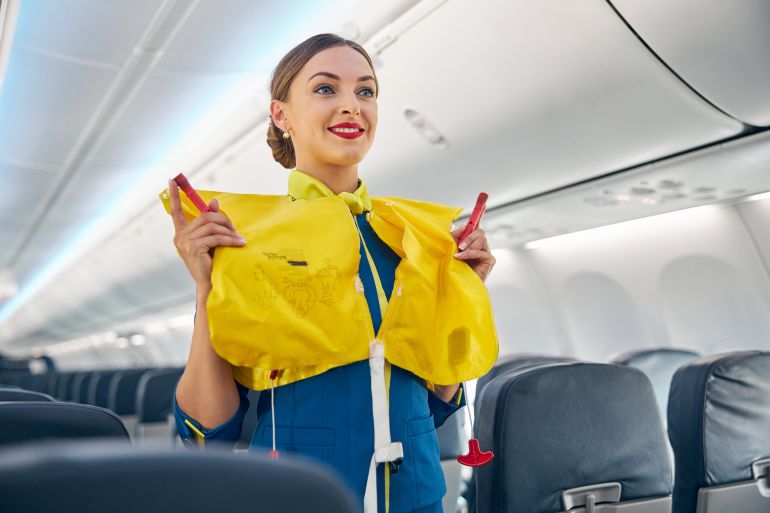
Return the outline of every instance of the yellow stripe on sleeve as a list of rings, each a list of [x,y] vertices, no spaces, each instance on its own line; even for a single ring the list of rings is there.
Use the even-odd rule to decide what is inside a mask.
[[[188,419],[184,419],[184,423],[190,428],[193,433],[195,437],[199,447],[205,447],[205,434],[193,425]]]

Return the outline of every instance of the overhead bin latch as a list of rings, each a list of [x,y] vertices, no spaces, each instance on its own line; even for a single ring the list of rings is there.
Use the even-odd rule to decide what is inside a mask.
[[[621,484],[616,482],[605,483],[585,486],[567,490],[562,493],[562,501],[565,511],[573,511],[583,513],[595,513],[595,509],[596,505],[608,503],[619,503],[621,495]]]
[[[770,458],[763,458],[752,463],[752,474],[754,480],[755,478],[760,494],[764,497],[770,497]]]

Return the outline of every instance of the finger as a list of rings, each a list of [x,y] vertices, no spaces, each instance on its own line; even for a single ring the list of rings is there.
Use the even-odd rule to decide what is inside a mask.
[[[176,231],[179,231],[187,225],[188,223],[182,209],[178,186],[172,178],[169,183],[170,210],[173,223]]]
[[[481,229],[478,228],[472,232],[460,243],[458,247],[461,251],[470,248],[482,249],[484,245],[485,232]]]
[[[234,237],[225,235],[213,235],[193,240],[189,243],[188,252],[194,254],[202,254],[207,252],[211,249],[216,247],[223,246],[239,247],[245,245],[245,243]]]
[[[196,229],[199,227],[208,223],[213,223],[221,225],[231,229],[234,233],[236,231],[232,223],[228,217],[219,212],[207,212],[201,214],[190,223],[190,229]]]
[[[454,255],[457,259],[464,260],[474,259],[475,260],[479,260],[483,262],[491,261],[494,257],[487,251],[476,249],[467,249],[467,250],[456,253]]]
[[[241,236],[229,228],[215,223],[208,223],[189,232],[186,236],[188,240],[193,240],[202,238],[211,235],[226,235],[232,237],[238,238]]]

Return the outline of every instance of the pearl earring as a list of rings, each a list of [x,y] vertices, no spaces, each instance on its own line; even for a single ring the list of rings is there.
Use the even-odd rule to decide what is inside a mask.
[[[288,131],[284,132],[283,133],[283,138],[285,139],[289,139],[290,137],[290,135]]]

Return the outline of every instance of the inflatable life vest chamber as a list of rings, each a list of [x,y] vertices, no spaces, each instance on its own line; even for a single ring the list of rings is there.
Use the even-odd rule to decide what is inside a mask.
[[[487,287],[467,264],[452,257],[457,248],[449,230],[462,209],[426,202],[389,197],[371,197],[372,210],[366,214],[373,231],[402,259],[395,272],[393,291],[378,333],[374,334],[369,311],[359,276],[359,235],[348,205],[337,195],[306,200],[276,195],[241,194],[203,190],[198,193],[207,203],[216,197],[221,208],[248,243],[242,247],[219,247],[215,250],[212,269],[212,289],[206,304],[212,346],[218,354],[233,365],[234,378],[247,387],[260,391],[271,387],[270,372],[275,369],[280,371],[274,385],[278,386],[311,377],[334,367],[368,359],[373,338],[383,345],[386,360],[434,384],[453,384],[476,378],[488,372],[498,356],[498,344]],[[199,212],[185,195],[180,193],[185,216],[191,221]],[[170,213],[168,188],[159,195],[166,209]]]

